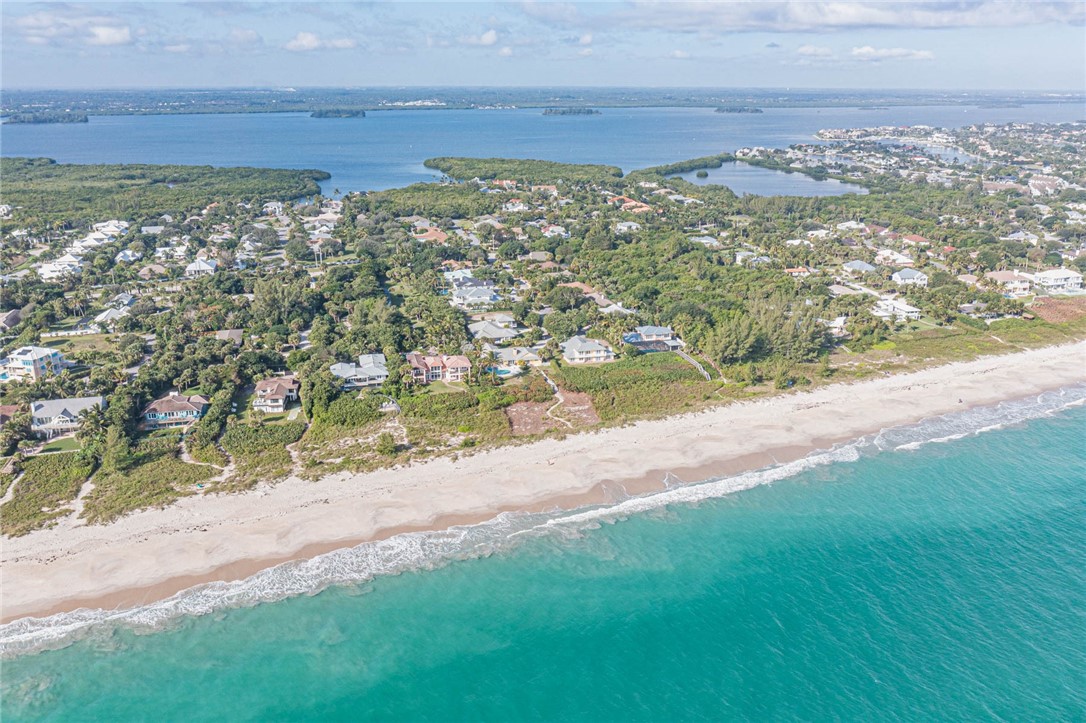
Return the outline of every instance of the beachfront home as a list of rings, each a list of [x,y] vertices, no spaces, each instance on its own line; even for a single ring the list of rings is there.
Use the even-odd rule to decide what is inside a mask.
[[[875,305],[872,310],[872,314],[877,317],[888,320],[900,321],[911,320],[916,320],[920,318],[921,313],[919,309],[897,299],[880,299]]]
[[[1002,270],[998,271],[987,272],[984,276],[984,278],[1001,287],[1008,296],[1015,297],[1025,296],[1030,293],[1032,277],[1016,270]]]
[[[210,404],[210,400],[202,395],[182,395],[177,392],[171,392],[168,396],[157,399],[145,407],[141,413],[142,420],[141,425],[144,429],[151,430],[174,427],[186,426],[202,417],[206,412]]]
[[[470,372],[471,364],[467,357],[462,355],[428,355],[417,352],[412,352],[406,355],[406,360],[411,367],[412,383],[427,384],[435,381],[456,382],[464,380]]]
[[[541,359],[536,350],[526,347],[498,347],[487,344],[483,346],[485,352],[494,356],[493,366],[499,370],[503,370],[511,374],[519,372],[522,365],[537,365],[541,363]]]
[[[907,285],[926,287],[928,283],[928,276],[922,272],[911,268],[906,268],[893,273],[891,278],[898,286]]]
[[[105,410],[106,402],[103,396],[48,400],[33,402],[30,406],[32,432],[44,438],[49,438],[77,431],[82,423],[81,413],[96,406]]]
[[[359,355],[357,363],[338,363],[331,365],[330,372],[335,376],[343,380],[343,389],[348,390],[382,386],[388,378],[387,361],[383,353]]]
[[[287,404],[299,400],[300,383],[294,376],[283,376],[262,380],[256,383],[252,405],[254,409],[270,413],[281,413],[285,411]]]
[[[615,357],[613,350],[604,342],[586,337],[582,335],[577,335],[560,344],[563,357],[568,363],[578,364],[583,363],[600,363],[613,361]]]
[[[1060,268],[1035,273],[1033,277],[1035,284],[1041,287],[1048,293],[1073,293],[1083,289],[1083,275],[1070,269]]]
[[[33,382],[46,377],[59,374],[68,364],[61,353],[55,349],[37,346],[24,346],[15,350],[5,359],[0,359],[0,384],[12,381],[22,381]]]
[[[624,334],[623,339],[624,343],[630,344],[643,352],[656,352],[673,351],[682,347],[683,343],[669,326],[637,326],[634,331]]]

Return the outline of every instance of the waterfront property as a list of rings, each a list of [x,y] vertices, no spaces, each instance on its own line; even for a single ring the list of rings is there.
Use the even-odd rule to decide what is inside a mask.
[[[919,319],[921,314],[920,309],[897,299],[880,299],[875,305],[872,311],[873,315],[882,319],[898,321],[915,320]]]
[[[1050,293],[1070,293],[1081,291],[1083,287],[1083,275],[1070,269],[1060,268],[1039,272],[1033,275],[1034,283]]]
[[[582,335],[575,335],[560,345],[563,357],[568,363],[576,364],[589,363],[600,363],[613,361],[615,357],[613,350],[604,342],[586,337]]]
[[[300,383],[294,376],[283,376],[270,378],[257,382],[252,404],[254,409],[268,413],[281,413],[285,411],[287,404],[298,401],[299,397]]]
[[[97,406],[105,410],[106,400],[100,396],[47,400],[34,402],[30,405],[31,417],[31,430],[40,437],[49,438],[77,431],[82,423],[82,413]]]
[[[670,326],[637,326],[634,331],[627,333],[623,336],[623,342],[629,344],[644,352],[656,352],[673,351],[682,347],[683,343],[674,333]]]
[[[5,359],[0,359],[0,383],[15,381],[35,382],[43,378],[59,374],[68,364],[61,353],[55,349],[37,346],[24,346],[15,350]]]
[[[382,386],[388,378],[387,361],[383,353],[359,355],[357,363],[338,363],[331,365],[330,372],[335,376],[343,381],[343,389],[348,390]]]
[[[186,426],[202,417],[210,405],[210,400],[201,395],[182,395],[177,392],[171,392],[168,396],[157,399],[145,407],[141,413],[141,426],[148,430]]]
[[[427,384],[435,381],[456,382],[464,380],[470,372],[471,364],[465,355],[428,355],[417,352],[412,352],[406,355],[406,360],[411,368],[412,383]]]

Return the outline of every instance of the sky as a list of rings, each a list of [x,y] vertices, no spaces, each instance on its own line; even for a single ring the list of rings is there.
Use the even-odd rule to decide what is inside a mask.
[[[1086,2],[1032,0],[879,1],[643,0],[580,2],[525,0],[521,2],[113,2],[24,3],[5,0],[0,5],[2,24],[0,89],[37,88],[496,86],[751,87],[1000,90],[1086,90]]]

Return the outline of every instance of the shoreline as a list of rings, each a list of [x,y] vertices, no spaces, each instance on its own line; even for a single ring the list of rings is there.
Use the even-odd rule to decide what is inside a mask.
[[[489,449],[461,459],[438,458],[400,468],[360,474],[341,473],[311,483],[295,478],[246,493],[184,499],[165,509],[137,512],[106,526],[73,525],[69,520],[54,528],[3,541],[0,553],[4,582],[0,623],[87,608],[122,609],[154,602],[203,583],[242,579],[268,567],[410,532],[437,530],[483,522],[505,512],[536,512],[596,505],[665,489],[667,476],[689,483],[733,475],[803,458],[813,451],[923,419],[1025,397],[1086,381],[1086,341],[945,365],[919,371],[714,407],[703,411],[513,446]]]

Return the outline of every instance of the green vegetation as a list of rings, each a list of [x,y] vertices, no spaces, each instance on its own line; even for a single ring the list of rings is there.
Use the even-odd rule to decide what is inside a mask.
[[[569,183],[609,183],[622,177],[621,169],[614,166],[583,164],[567,164],[548,161],[523,159],[446,157],[426,159],[424,166],[438,170],[455,179],[464,180],[476,178],[483,180],[506,179],[535,184],[562,182]]]
[[[735,156],[727,153],[697,158],[660,166],[649,167],[635,171],[630,174],[631,179],[645,175],[669,176],[678,175],[692,171],[707,169],[720,168],[723,164],[735,161]]]
[[[166,438],[146,440],[137,446],[122,468],[110,471],[102,470],[94,477],[94,489],[85,497],[82,517],[92,524],[105,524],[133,511],[155,507],[164,507],[182,497],[193,493],[196,485],[206,481],[217,473],[213,468],[203,465],[188,464],[178,458],[176,441]]]
[[[41,450],[42,453],[62,452],[77,451],[80,447],[79,441],[73,437],[63,437],[49,442],[44,445]]]
[[[223,447],[230,455],[235,465],[234,474],[222,484],[220,488],[232,490],[251,488],[261,481],[272,482],[281,479],[290,473],[293,463],[290,453],[285,447],[301,439],[306,430],[305,422],[288,422],[281,424],[264,424],[259,426],[242,424],[231,425],[224,434],[221,441]]]
[[[88,115],[83,112],[71,112],[61,111],[57,112],[45,111],[46,112],[14,113],[3,117],[3,124],[43,124],[88,123]]]
[[[707,381],[688,363],[673,353],[654,353],[627,358],[613,363],[596,366],[561,365],[553,371],[553,378],[565,389],[590,394],[598,416],[605,422],[627,421],[636,418],[659,416],[692,410],[705,405],[722,385],[717,381]]]
[[[309,116],[313,118],[362,118],[366,117],[366,111],[359,109],[322,109],[313,111]]]
[[[203,208],[213,202],[233,199],[249,201],[273,198],[294,198],[320,193],[318,182],[331,177],[324,171],[246,168],[215,168],[211,166],[70,164],[59,164],[48,158],[2,158],[0,162],[0,175],[4,180],[4,202],[16,208],[18,222],[109,218],[137,213],[150,215]]]
[[[67,505],[72,502],[95,469],[95,461],[82,453],[74,452],[35,456],[22,462],[22,475],[18,480],[12,498],[0,507],[0,530],[6,535],[14,537],[23,535],[35,530],[50,526],[53,521],[71,512]]]
[[[575,107],[566,107],[564,108],[545,108],[542,114],[545,116],[580,116],[601,115],[600,111],[591,108]]]

